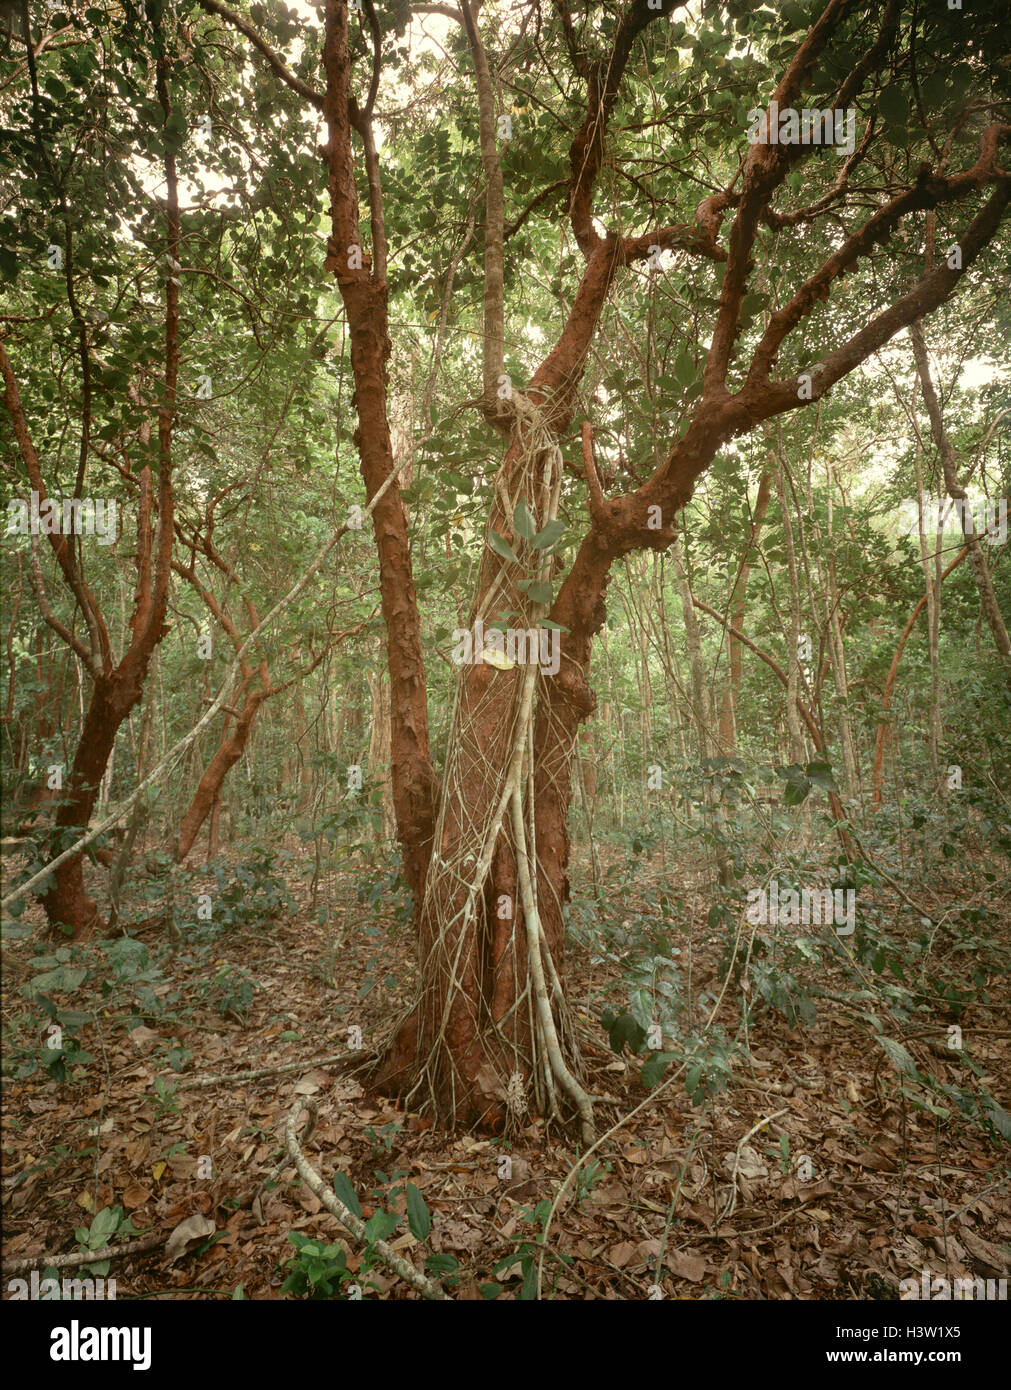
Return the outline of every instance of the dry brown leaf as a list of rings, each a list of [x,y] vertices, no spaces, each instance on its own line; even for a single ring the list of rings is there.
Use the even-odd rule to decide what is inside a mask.
[[[667,1254],[665,1261],[667,1267],[675,1277],[685,1279],[691,1282],[701,1282],[706,1276],[706,1263],[703,1258],[675,1250],[670,1250]]]
[[[165,1252],[168,1264],[174,1264],[186,1253],[189,1247],[215,1233],[216,1227],[214,1221],[196,1213],[184,1219],[172,1231],[166,1243]]]

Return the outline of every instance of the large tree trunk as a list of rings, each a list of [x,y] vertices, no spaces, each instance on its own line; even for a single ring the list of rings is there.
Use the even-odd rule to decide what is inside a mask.
[[[82,730],[65,797],[60,802],[54,824],[54,845],[57,851],[64,847],[62,836],[86,829],[91,818],[101,781],[121,723],[142,692],[139,683],[131,697],[115,680],[101,677],[96,681]],[[55,870],[53,886],[41,899],[51,926],[58,929],[69,928],[75,940],[87,938],[103,921],[99,908],[84,886],[83,855],[76,855]]]
[[[381,817],[376,836],[381,843],[393,840],[396,827],[392,798],[390,764],[390,703],[388,682],[382,672],[367,671],[366,675],[371,701],[371,726],[368,759],[369,777],[379,788]]]
[[[525,612],[523,632],[535,632],[540,610],[525,599],[515,567],[486,548],[479,591],[472,615],[473,646],[459,678],[442,796],[420,918],[422,985],[420,1001],[401,1027],[376,1079],[383,1088],[403,1091],[412,1103],[433,1108],[443,1119],[499,1130],[529,1110],[551,1115],[575,1107],[589,1135],[590,1104],[576,1079],[560,982],[568,841],[567,819],[576,723],[542,719],[541,712],[560,679],[538,670],[537,653],[524,646],[523,660],[506,669],[482,660],[475,621],[491,622],[501,610]],[[555,515],[560,487],[560,453],[535,425],[507,451],[498,491],[515,506],[521,496],[540,529]],[[511,512],[498,502],[488,524],[524,554],[524,543],[513,533]]]

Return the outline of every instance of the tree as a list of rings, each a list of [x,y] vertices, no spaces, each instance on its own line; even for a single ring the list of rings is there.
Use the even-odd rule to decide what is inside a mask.
[[[998,7],[975,14],[971,34],[955,12],[922,13],[894,0],[877,9],[844,0],[775,12],[730,2],[693,16],[682,3],[529,6],[518,14],[471,3],[362,8],[355,19],[344,0],[326,0],[322,34],[257,6],[255,22],[213,0],[198,0],[210,22],[243,34],[280,103],[301,102],[306,130],[322,115],[329,237],[323,270],[333,276],[346,314],[358,425],[355,437],[367,499],[388,488],[372,514],[390,685],[393,807],[419,938],[421,997],[396,1031],[375,1080],[449,1121],[501,1128],[523,1110],[578,1115],[585,1135],[594,1122],[567,1016],[562,982],[572,765],[579,728],[595,707],[590,662],[615,562],[638,551],[667,552],[698,479],[758,426],[817,404],[897,334],[944,304],[962,281],[984,274],[1011,192],[1000,158],[1010,130],[995,117],[1003,91]],[[470,403],[501,451],[490,485],[441,781],[431,749],[422,627],[404,495],[394,478],[389,361],[396,335],[390,300],[419,304],[418,280],[446,287],[428,309],[441,353],[449,296],[480,284],[481,390]],[[413,14],[449,19],[448,51],[472,73],[472,89],[454,80],[425,129],[425,111],[391,118],[381,153],[374,124],[382,85],[414,62],[398,42]],[[671,423],[659,443],[640,420],[619,432],[593,358],[599,352],[616,371],[635,333],[647,343],[645,392]],[[534,364],[523,328],[529,289],[518,273],[547,264],[562,318]],[[924,273],[896,234],[930,214],[951,251]],[[453,245],[440,248],[422,190],[448,211]],[[447,452],[438,462],[440,485],[459,496],[460,461]],[[471,244],[484,255],[480,277],[466,255]]]
[[[642,2],[624,9],[603,52],[583,47],[569,12],[559,7],[572,67],[587,83],[587,112],[570,149],[569,214],[585,266],[566,325],[523,390],[491,391],[502,378],[499,163],[492,136],[491,85],[474,13],[464,0],[459,11],[473,60],[486,184],[484,388],[482,410],[507,437],[470,621],[501,613],[526,630],[546,617],[562,635],[562,669],[545,680],[532,662],[510,671],[482,662],[461,670],[443,783],[436,807],[420,696],[421,662],[408,557],[396,501],[387,527],[376,521],[389,640],[394,739],[408,755],[401,764],[398,824],[418,908],[422,999],[395,1039],[381,1076],[430,1102],[444,1118],[499,1124],[533,1092],[538,1110],[553,1110],[564,1092],[589,1130],[591,1106],[563,1052],[565,1025],[560,982],[572,756],[579,724],[594,706],[588,680],[591,640],[601,624],[607,577],[614,560],[636,548],[666,549],[674,538],[675,515],[721,446],[766,420],[819,398],[888,338],[944,301],[996,231],[1011,192],[996,156],[1007,129],[992,123],[981,133],[976,161],[964,173],[943,177],[924,167],[910,184],[891,188],[883,206],[850,229],[842,242],[772,313],[743,371],[738,343],[759,228],[812,225],[830,205],[839,213],[873,142],[871,128],[821,199],[785,213],[773,208],[773,197],[809,152],[803,145],[752,144],[733,180],[699,204],[694,220],[634,236],[600,235],[593,216],[593,193],[626,66],[641,35],[659,15]],[[590,453],[583,466],[591,524],[551,606],[542,595],[561,491],[560,442],[571,422],[577,386],[606,300],[621,269],[649,257],[651,245],[703,258],[722,266],[719,301],[695,413],[659,468],[634,492],[605,499]],[[381,63],[380,23],[366,5],[374,53],[368,99],[360,110],[351,95],[347,12],[339,0],[328,0],[324,65],[333,235],[329,260],[348,310],[357,393],[363,473],[370,488],[390,472],[384,381],[386,240],[379,163],[370,129]],[[837,284],[911,213],[946,207],[979,194],[982,204],[958,238],[962,270],[944,264],[927,273],[803,372],[781,375],[793,335]],[[900,5],[886,5],[875,39],[853,60],[853,5],[829,3],[796,47],[774,91],[779,110],[797,107],[806,88],[832,91],[832,109],[847,110],[901,46]],[[360,246],[351,146],[352,123],[363,139],[374,251],[370,265],[352,249]],[[726,250],[718,242],[724,221],[732,214]]]
[[[172,448],[179,365],[179,281],[172,274],[165,278],[164,374],[158,416],[156,462],[144,464],[137,479],[138,508],[135,598],[128,645],[118,662],[114,656],[108,623],[85,578],[82,562],[67,535],[53,528],[47,534],[63,578],[87,627],[87,643],[57,617],[47,599],[37,551],[32,552],[38,599],[45,620],[71,648],[94,682],[69,776],[54,822],[53,851],[60,851],[88,824],[119,728],[140,699],[152,654],[164,635],[173,540],[174,493]],[[77,331],[82,385],[80,455],[72,499],[81,502],[90,456],[92,365],[88,328],[75,289],[74,227],[65,186],[67,172],[56,168],[45,146],[32,44],[27,42],[35,138],[40,158],[34,172],[59,207],[65,237],[52,259],[65,269],[67,297]],[[69,929],[75,939],[88,936],[101,921],[98,907],[85,888],[82,855],[75,855],[61,863],[42,899],[51,926]],[[9,357],[0,340],[0,370],[4,379],[6,404],[21,459],[40,511],[49,495]],[[165,252],[170,264],[182,253],[175,156],[167,146],[164,153],[165,201]],[[173,116],[161,24],[154,22],[155,86],[164,131],[169,132]]]

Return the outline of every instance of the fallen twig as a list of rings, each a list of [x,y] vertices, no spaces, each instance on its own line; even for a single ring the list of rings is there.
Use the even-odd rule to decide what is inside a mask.
[[[315,1127],[318,1111],[314,1102],[301,1096],[296,1101],[289,1115],[285,1129],[285,1140],[287,1151],[303,1180],[317,1198],[357,1241],[368,1245],[403,1279],[426,1298],[442,1301],[452,1301],[442,1288],[430,1280],[382,1240],[369,1241],[364,1222],[347,1209],[305,1159],[299,1144],[307,1142]],[[300,1138],[296,1134],[296,1120],[302,1109],[308,1111],[308,1121]]]
[[[179,1082],[175,1089],[179,1091],[202,1088],[225,1083],[250,1081],[273,1075],[345,1062],[349,1059],[346,1050],[344,1053],[334,1054],[321,1058],[293,1062],[237,1073],[224,1073],[192,1078]],[[171,1075],[165,1075],[162,1079],[167,1081],[171,1079]]]
[[[156,1233],[122,1245],[104,1248],[96,1251],[81,1251],[61,1255],[41,1254],[3,1259],[0,1269],[4,1275],[17,1273],[41,1266],[62,1269],[98,1262],[129,1254],[151,1250],[164,1243],[166,1236]]]

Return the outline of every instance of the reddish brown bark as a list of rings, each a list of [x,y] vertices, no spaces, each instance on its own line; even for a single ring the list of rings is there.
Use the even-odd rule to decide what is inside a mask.
[[[214,810],[220,799],[220,793],[229,770],[238,762],[245,750],[257,712],[270,691],[258,688],[245,691],[243,705],[231,735],[225,732],[218,748],[206,767],[187,810],[180,825],[176,854],[177,862],[182,863],[187,857],[205,820]]]
[[[326,267],[334,273],[347,314],[358,421],[355,437],[369,503],[395,470],[387,409],[387,360],[390,354],[385,267],[385,243],[377,158],[371,136],[370,112],[378,73],[378,63],[366,111],[359,113],[351,98],[347,7],[338,0],[327,0],[324,59],[331,236]],[[424,660],[406,517],[399,486],[395,480],[371,513],[380,571],[381,606],[385,624],[391,692],[391,770],[394,806],[405,874],[417,906],[422,900],[434,826],[437,779],[430,752]],[[351,141],[352,112],[366,145],[373,245],[372,259],[362,245]],[[361,268],[353,269],[355,247],[361,253]]]

